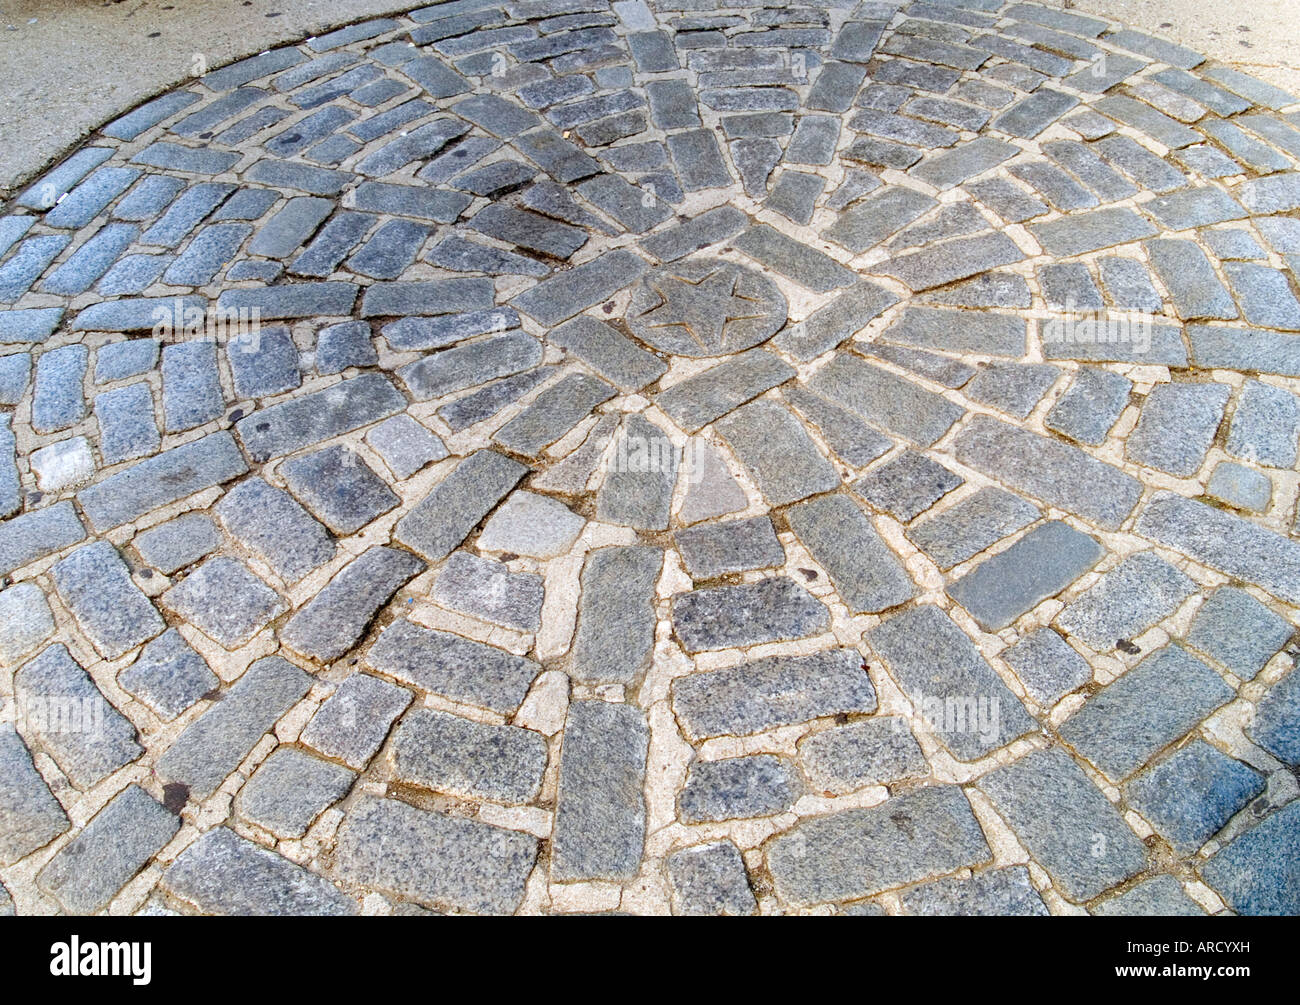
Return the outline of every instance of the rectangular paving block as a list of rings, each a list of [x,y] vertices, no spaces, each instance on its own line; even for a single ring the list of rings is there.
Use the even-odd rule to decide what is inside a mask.
[[[317,283],[296,283],[284,286],[225,290],[218,296],[217,307],[218,311],[257,311],[262,320],[284,320],[320,316],[345,316],[351,313],[358,291],[357,285],[346,282],[321,282]]]
[[[231,916],[346,916],[358,913],[356,903],[324,878],[274,852],[237,835],[226,826],[211,829],[182,853],[163,876],[162,886],[170,894],[193,905],[204,914]]]
[[[1154,268],[1170,292],[1177,315],[1184,320],[1213,319],[1229,319],[1237,317],[1238,312],[1230,294],[1216,275],[1207,256],[1195,243],[1189,240],[1162,239],[1149,241],[1145,244]]]
[[[873,267],[873,271],[897,278],[914,291],[921,291],[979,274],[993,267],[1022,261],[1025,256],[1010,238],[1001,232],[973,237],[953,239],[916,252],[895,257]]]
[[[600,379],[584,374],[570,374],[544,390],[518,415],[494,433],[491,439],[510,451],[528,456],[536,456],[547,446],[559,439],[582,420],[599,404],[615,396],[618,392],[613,386]]]
[[[674,540],[692,577],[698,581],[747,570],[781,566],[785,560],[785,550],[776,536],[770,517],[762,517],[713,523],[677,531],[674,535]]]
[[[167,844],[180,828],[180,818],[165,808],[137,785],[130,785],[115,797],[37,875],[37,884],[73,914],[92,914],[103,908],[121,888],[146,866],[151,858]]]
[[[416,399],[421,401],[441,397],[452,392],[485,383],[495,378],[513,375],[535,367],[542,360],[542,348],[539,340],[520,330],[435,353],[399,369],[397,373]]]
[[[1119,374],[1093,367],[1081,367],[1069,388],[1050,409],[1044,420],[1046,426],[1079,442],[1095,446],[1102,443],[1128,403],[1133,383]]]
[[[54,565],[50,571],[57,593],[76,619],[79,626],[95,647],[107,659],[114,659],[164,630],[166,625],[150,601],[131,579],[130,570],[110,542],[99,540],[80,547]]]
[[[1154,653],[1091,698],[1058,728],[1063,739],[1115,781],[1120,781],[1138,769],[1164,747],[1186,734],[1212,711],[1236,695],[1210,667],[1179,646],[1170,645]]]
[[[1156,385],[1147,396],[1137,423],[1126,443],[1126,455],[1133,461],[1183,477],[1191,477],[1198,471],[1222,421],[1230,390],[1226,385],[1211,383],[1169,383]]]
[[[893,616],[866,634],[871,647],[882,657],[930,731],[962,761],[977,760],[1038,727],[1015,696],[987,662],[971,640],[947,614],[936,607],[924,605]],[[942,675],[934,672],[941,665]]]
[[[872,365],[862,358],[842,352],[814,374],[807,383],[810,390],[842,405],[874,425],[907,438],[922,446],[931,446],[964,414],[959,406],[898,376]]]
[[[382,745],[393,723],[409,705],[413,697],[409,691],[363,673],[354,673],[322,705],[299,737],[302,743],[357,770],[363,770]]]
[[[629,415],[624,421],[613,456],[607,463],[597,497],[596,518],[601,521],[643,530],[665,530],[668,526],[674,488],[678,480],[679,452],[664,431],[640,415]]]
[[[976,353],[1020,358],[1027,352],[1027,340],[1024,319],[1012,315],[987,312],[973,312],[934,307],[907,306],[900,318],[881,334],[880,339],[895,343],[948,352]]]
[[[534,662],[482,643],[472,641],[450,633],[424,628],[404,619],[396,621],[382,632],[365,657],[365,662],[373,669],[425,691],[508,715],[516,711],[541,668]]]
[[[306,394],[281,403],[257,410],[237,422],[235,428],[246,449],[256,460],[268,460],[388,417],[404,410],[407,401],[387,379],[376,373],[362,373],[324,389]]]
[[[657,380],[667,369],[667,365],[653,354],[643,349],[608,325],[588,315],[581,315],[549,333],[549,341],[582,360],[599,374],[625,391],[636,391]]]
[[[113,706],[84,669],[74,661],[65,645],[58,643],[50,646],[23,666],[14,676],[14,696],[24,721],[73,786],[86,791],[145,753],[135,726]]]
[[[472,820],[417,808],[396,800],[368,796],[354,805],[339,832],[335,863],[340,877],[434,908],[448,908],[482,914],[509,914],[524,900],[525,884],[537,858],[538,842],[533,836]]]
[[[964,793],[955,785],[935,785],[893,797],[881,805],[811,818],[772,841],[767,852],[768,868],[781,899],[803,906],[860,898],[990,861],[992,854]]]
[[[839,214],[835,222],[823,232],[823,236],[855,253],[861,253],[873,247],[904,226],[938,205],[935,199],[915,190],[901,186],[891,186],[877,190],[849,209]]]
[[[63,809],[33,764],[32,756],[12,724],[3,722],[0,726],[0,864],[10,865],[56,838],[71,826]]]
[[[765,224],[755,224],[733,240],[732,244],[750,258],[816,292],[825,293],[851,284],[856,278],[853,272],[823,252],[799,241]]]
[[[744,646],[802,638],[825,631],[829,624],[829,612],[825,606],[789,577],[776,576],[745,584],[714,587],[677,595],[674,599],[672,618],[674,633],[688,653]]]
[[[761,491],[772,505],[783,505],[836,487],[839,483],[839,475],[817,447],[805,428],[789,409],[772,400],[755,401],[718,422],[717,429],[758,484]]]
[[[630,879],[638,873],[645,839],[646,811],[643,793],[649,733],[643,712],[633,706],[597,701],[578,701],[570,705],[565,727],[552,844],[551,878],[559,882],[598,879]]]
[[[1081,639],[1098,652],[1109,652],[1121,640],[1131,639],[1174,612],[1183,600],[1197,591],[1196,584],[1186,575],[1152,552],[1141,552],[1127,558],[1071,604],[1057,618],[1057,624],[1069,634]]]
[[[291,617],[280,633],[281,641],[294,651],[323,663],[335,661],[355,645],[379,609],[408,581],[426,568],[425,563],[408,552],[376,545],[360,555],[346,566],[307,604]]]
[[[864,281],[849,288],[795,324],[790,325],[776,336],[774,343],[777,347],[803,361],[810,360],[838,346],[847,338],[864,327],[873,319],[898,302],[896,295],[880,286]]]
[[[633,546],[596,549],[588,554],[581,575],[581,593],[578,610],[578,624],[573,644],[570,672],[574,678],[587,683],[614,683],[633,684],[647,670],[654,641],[656,618],[654,606],[656,588],[663,562],[663,553],[657,548]]]
[[[493,286],[491,280],[480,278],[460,278],[418,282],[393,282],[375,283],[368,287],[363,297],[361,312],[362,317],[444,314],[465,310],[486,310],[494,307]]]
[[[201,800],[212,794],[239,765],[259,741],[310,689],[313,679],[304,671],[277,655],[255,661],[223,696],[190,724],[158,761],[157,772],[163,779],[187,785],[193,797]]]
[[[402,721],[394,733],[392,761],[395,777],[406,783],[457,796],[490,800],[515,805],[533,802],[540,789],[547,762],[547,744],[542,734],[514,726],[485,724],[428,708],[411,711]]]
[[[1144,509],[1136,524],[1136,532],[1220,571],[1258,586],[1292,604],[1300,600],[1300,546],[1290,539],[1247,520],[1211,506],[1167,492],[1159,492]]]
[[[614,293],[635,281],[647,267],[645,261],[631,252],[622,249],[608,252],[594,260],[547,279],[515,296],[509,303],[546,326],[554,326],[605,300]]]
[[[958,434],[953,446],[956,459],[1017,490],[1109,530],[1116,530],[1136,505],[1141,493],[1141,485],[1136,479],[1074,447],[1007,424],[980,414]]]
[[[685,379],[658,393],[655,402],[674,422],[687,432],[694,432],[735,409],[751,399],[795,376],[797,372],[778,357],[761,349],[754,349],[739,354],[709,369]]]
[[[1038,518],[1040,511],[1032,504],[1011,493],[992,487],[986,487],[939,514],[915,524],[907,530],[907,536],[942,569],[947,570],[971,558],[991,545],[1028,525]]]
[[[462,461],[395,525],[393,537],[430,561],[439,561],[451,552],[518,482],[530,470],[524,465],[492,450],[479,450]]]
[[[987,631],[999,631],[1046,599],[1056,595],[1094,566],[1105,555],[1105,550],[1096,540],[1059,521],[1049,521],[1031,531],[1006,550],[989,559],[949,585],[946,590]]]
[[[1156,234],[1155,226],[1129,209],[1104,207],[1086,212],[1071,214],[1049,222],[1029,225],[1029,229],[1048,254],[1064,257],[1078,255],[1116,245],[1125,244],[1151,237]]]
[[[846,495],[834,494],[803,501],[786,512],[790,526],[815,560],[823,567],[845,603],[853,613],[877,613],[906,602],[917,595],[917,589],[898,558],[880,537],[864,512]]]
[[[1034,752],[1014,763],[994,770],[977,783],[1038,863],[1048,871],[1067,898],[1085,902],[1146,868],[1145,848],[1115,808],[1062,749],[1051,749]]]

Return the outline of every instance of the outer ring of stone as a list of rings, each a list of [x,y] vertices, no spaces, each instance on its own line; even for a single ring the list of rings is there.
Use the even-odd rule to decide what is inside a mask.
[[[697,358],[729,355],[755,346],[768,340],[787,323],[788,305],[785,296],[771,279],[752,269],[716,258],[697,258],[650,270],[634,287],[625,317],[628,326],[635,336],[654,348],[670,354]],[[752,315],[725,321],[720,340],[696,337],[682,324],[661,325],[654,322],[651,313],[666,302],[660,288],[665,280],[676,280],[694,284],[714,279],[719,273],[733,278],[733,295],[753,302]]]

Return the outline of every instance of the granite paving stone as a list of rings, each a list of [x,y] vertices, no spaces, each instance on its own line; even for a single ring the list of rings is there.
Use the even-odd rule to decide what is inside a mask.
[[[1198,610],[1185,639],[1186,643],[1222,664],[1242,679],[1252,679],[1286,643],[1294,633],[1293,626],[1241,588],[1223,585],[1213,593]]]
[[[0,724],[0,763],[5,768],[0,774],[0,863],[10,865],[65,833],[71,825],[62,807],[34,766],[31,753],[11,723]]]
[[[1070,604],[1057,618],[1057,623],[1068,635],[1078,638],[1098,652],[1108,652],[1121,641],[1135,637],[1174,612],[1182,602],[1196,591],[1196,585],[1190,578],[1153,552],[1147,551],[1131,555]]]
[[[233,650],[247,643],[274,618],[288,609],[276,592],[238,560],[219,555],[207,560],[162,596],[164,605],[193,624],[224,647]]]
[[[50,571],[58,595],[97,650],[107,659],[115,659],[165,629],[164,621],[148,598],[131,580],[130,571],[118,552],[109,542],[101,540],[83,545],[55,564]]]
[[[894,716],[875,716],[848,725],[838,726],[815,733],[801,741],[799,747],[800,762],[814,788],[830,794],[843,794],[866,786],[893,782],[903,779],[924,776],[930,770],[921,749],[904,719]]]
[[[826,607],[790,578],[778,576],[763,579],[751,584],[712,587],[678,595],[673,604],[673,628],[685,649],[690,652],[748,646],[766,642],[803,638],[825,630],[830,622]]]
[[[508,725],[487,725],[433,709],[417,709],[408,714],[395,729],[392,753],[395,776],[403,782],[449,794],[512,804],[531,803],[539,792],[547,761],[547,744],[540,733]]]
[[[118,675],[118,684],[145,704],[164,721],[172,720],[218,687],[219,682],[207,663],[175,628],[170,628],[145,646],[135,661]]]
[[[675,914],[689,916],[747,916],[757,912],[758,906],[749,882],[743,859],[735,845],[727,840],[677,850],[667,857],[668,876],[673,889]]]
[[[1290,915],[1300,906],[1300,881],[1295,868],[1296,823],[1300,818],[1300,804],[1291,803],[1270,815],[1254,827],[1241,834],[1215,855],[1202,869],[1202,876],[1210,886],[1223,896],[1228,905],[1240,915]]]
[[[1137,424],[1128,440],[1125,453],[1134,461],[1183,477],[1193,476],[1201,465],[1219,426],[1230,391],[1225,385],[1196,383],[1160,384],[1148,394]]]
[[[1045,916],[1050,913],[1042,899],[1031,883],[1028,870],[1022,866],[1012,866],[975,873],[968,882],[943,879],[912,888],[902,895],[903,909],[909,916]]]

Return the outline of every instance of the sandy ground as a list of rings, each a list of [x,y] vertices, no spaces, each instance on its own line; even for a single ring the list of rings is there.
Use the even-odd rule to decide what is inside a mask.
[[[200,61],[209,69],[264,49],[332,27],[412,6],[390,0],[21,0],[0,0],[0,94],[7,96],[0,131],[0,196],[11,194],[14,188],[71,149],[100,125],[142,101],[189,79]],[[1051,4],[1112,17],[1137,28],[1158,33],[1300,93],[1300,29],[1293,0],[1047,0]]]

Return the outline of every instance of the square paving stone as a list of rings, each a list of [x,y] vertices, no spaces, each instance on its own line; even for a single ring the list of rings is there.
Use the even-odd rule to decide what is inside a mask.
[[[1032,504],[1011,493],[992,487],[984,487],[941,513],[919,522],[908,529],[907,536],[942,569],[947,570],[973,557],[991,545],[1030,524],[1040,516],[1040,511]]]
[[[58,900],[70,913],[86,915],[100,911],[180,829],[180,819],[136,785],[130,785],[105,806],[70,843],[64,846],[37,875],[37,885]]]
[[[239,562],[231,558],[218,556],[206,561],[161,596],[164,605],[197,627],[228,650],[234,650],[247,643],[274,618],[289,608],[274,591]]]
[[[1255,770],[1197,739],[1158,764],[1136,776],[1125,787],[1126,800],[1182,855],[1190,855],[1200,848],[1249,802],[1265,790],[1265,777]]]
[[[1231,391],[1226,385],[1207,383],[1159,384],[1148,394],[1139,419],[1126,444],[1126,455],[1134,461],[1181,477],[1189,477],[1198,472],[1221,421]]]
[[[1293,915],[1300,911],[1300,847],[1300,802],[1292,802],[1236,838],[1212,858],[1201,870],[1204,881],[1221,895],[1232,909],[1242,915]]]
[[[228,916],[294,916],[309,915],[346,916],[358,913],[356,903],[323,878],[277,854],[237,835],[227,827],[218,827],[209,831],[177,858],[162,879],[162,887],[172,895],[193,905],[205,914]]]
[[[366,433],[365,440],[382,458],[398,481],[406,479],[429,464],[447,457],[449,452],[438,436],[409,415],[397,415],[381,423]]]
[[[1044,708],[1049,708],[1067,694],[1083,686],[1093,679],[1093,671],[1085,659],[1071,647],[1060,634],[1048,628],[1041,628],[1030,633],[1001,654],[1002,659],[1011,667],[1035,701]]]
[[[903,893],[902,904],[906,914],[920,916],[1046,916],[1050,914],[1041,897],[1031,883],[1028,870],[1022,865],[976,872],[970,879],[943,879],[913,888]]]
[[[945,495],[960,486],[964,480],[941,465],[918,453],[909,450],[869,472],[852,484],[853,490],[874,506],[891,514],[903,522],[909,521],[932,506]]]
[[[697,673],[676,679],[672,687],[672,707],[687,738],[694,742],[711,737],[729,735],[744,736],[824,717],[875,712],[877,705],[876,691],[862,666],[862,656],[854,649],[832,649],[806,655],[768,657],[725,669]]]
[[[1040,865],[1048,871],[1065,896],[1076,901],[1086,901],[1146,868],[1145,847],[1127,826],[1119,812],[1093,784],[1080,767],[1058,748],[1033,752],[1013,764],[995,769],[977,783]]]
[[[1264,666],[1286,643],[1296,631],[1291,624],[1242,589],[1223,585],[1210,596],[1197,613],[1186,638],[1189,645],[1217,660],[1242,679],[1253,679]]]
[[[62,807],[34,766],[31,754],[11,723],[2,723],[0,727],[0,798],[0,864],[11,865],[70,829],[71,825]]]
[[[1180,647],[1171,645],[1157,651],[1093,697],[1058,728],[1062,737],[1116,782],[1132,774],[1163,747],[1186,734],[1205,717],[1235,696],[1215,671]]]
[[[880,785],[929,774],[929,766],[905,719],[895,716],[880,716],[818,732],[800,741],[799,750],[801,763],[814,788],[830,795],[841,795],[869,785]]]
[[[203,658],[196,652],[176,629],[172,628],[145,646],[138,658],[118,675],[118,685],[145,704],[164,721],[170,721],[218,687],[220,682]]]
[[[1231,455],[1268,466],[1287,468],[1293,467],[1297,459],[1297,444],[1300,440],[1300,399],[1282,388],[1253,379],[1247,379],[1241,390],[1229,427],[1226,449]]]
[[[96,649],[107,659],[114,659],[158,634],[167,626],[146,595],[131,581],[130,571],[115,548],[108,541],[97,541],[81,547],[53,566],[51,572],[56,590]]]
[[[857,809],[809,819],[770,842],[766,860],[780,898],[801,906],[856,899],[989,861],[992,855],[965,796],[958,787],[946,785],[923,788],[895,797],[871,809]]]
[[[259,478],[251,478],[238,484],[222,498],[215,510],[228,534],[266,561],[276,573],[292,584],[328,561],[335,555],[335,544],[323,526],[315,520],[287,493],[271,486]]]
[[[565,726],[553,836],[552,878],[557,881],[633,878],[639,870],[645,838],[646,810],[643,793],[649,735],[643,711],[631,706],[598,701],[581,701],[570,704]]]
[[[682,849],[672,853],[665,859],[672,888],[674,913],[686,916],[746,916],[755,914],[758,908],[740,852],[730,841],[721,841]]]
[[[293,389],[301,385],[298,353],[288,329],[282,327],[262,328],[254,333],[243,334],[229,341],[226,350],[237,397],[245,398],[264,397]]]
[[[453,795],[514,804],[531,803],[539,793],[547,762],[547,743],[540,733],[508,725],[489,725],[431,709],[416,709],[406,716],[395,730],[393,746],[393,769],[396,778],[410,784]]]
[[[55,626],[50,607],[41,589],[33,583],[23,582],[0,592],[0,665],[13,666],[30,653],[54,632]]]
[[[1262,513],[1268,509],[1272,498],[1272,482],[1265,474],[1227,460],[1217,463],[1207,483],[1206,494],[1235,508],[1254,513]]]
[[[1103,653],[1110,652],[1121,641],[1134,638],[1175,611],[1185,599],[1197,591],[1197,586],[1189,577],[1150,550],[1129,556],[1118,566],[1109,572],[1058,615],[1057,622],[1068,634],[1079,638],[1096,651]]]
[[[888,619],[866,634],[871,647],[884,659],[928,729],[961,760],[976,760],[1037,727],[1034,721],[957,624],[943,610],[929,605],[916,607]],[[941,677],[934,668],[945,667]]]
[[[335,533],[345,535],[354,533],[399,504],[400,499],[360,456],[346,447],[336,445],[281,463],[279,470],[292,492]]]
[[[53,644],[22,667],[13,677],[14,697],[28,724],[44,749],[76,788],[87,790],[144,753],[135,726],[110,703],[84,669],[72,659],[65,645]]]
[[[672,620],[674,631],[687,653],[755,645],[760,643],[801,638],[824,632],[830,623],[826,607],[788,577],[771,577],[754,583],[710,588],[679,595],[674,599]]]
[[[679,816],[686,824],[768,816],[784,812],[790,808],[798,794],[798,785],[789,765],[780,758],[769,754],[748,756],[710,761],[697,761],[692,764],[686,783],[678,797]]]
[[[1079,442],[1096,446],[1102,443],[1128,403],[1133,383],[1119,374],[1093,367],[1081,367],[1070,386],[1047,413],[1044,423],[1048,428],[1061,433]]]
[[[354,673],[324,702],[300,735],[302,743],[359,771],[364,769],[383,743],[393,723],[413,700],[408,690],[363,673]]]
[[[148,564],[168,576],[210,554],[221,545],[221,536],[211,518],[202,513],[188,513],[139,534],[132,542],[142,559]]]
[[[585,525],[585,520],[559,501],[524,490],[518,490],[510,495],[489,519],[477,541],[479,550],[505,552],[539,558],[553,558],[568,551]]]
[[[245,818],[281,838],[300,838],[323,811],[344,797],[352,786],[357,774],[349,769],[287,747],[279,747],[266,759],[240,791],[236,801],[239,810]]]
[[[1050,521],[1031,531],[1010,547],[982,563],[948,586],[947,591],[986,631],[999,631],[1043,601],[1059,593],[1099,562],[1107,551],[1096,540],[1059,521]]]
[[[403,619],[396,621],[384,630],[365,657],[366,663],[375,670],[425,691],[508,715],[516,712],[541,669],[538,664],[500,649],[446,632],[423,628]]]

